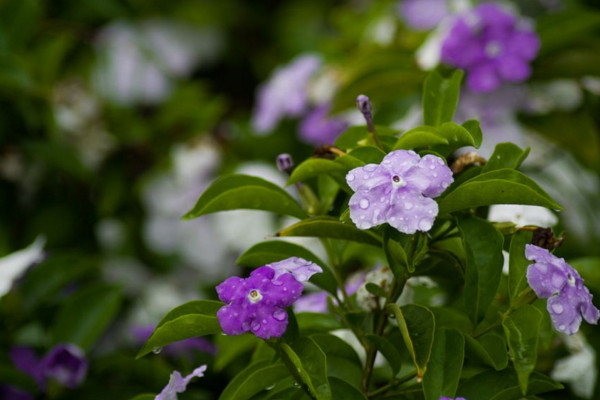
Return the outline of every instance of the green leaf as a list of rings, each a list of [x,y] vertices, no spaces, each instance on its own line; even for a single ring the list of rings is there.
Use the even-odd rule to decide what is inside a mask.
[[[417,369],[417,373],[420,378],[425,375],[430,356],[434,338],[435,325],[434,316],[430,310],[423,306],[411,304],[400,307],[394,303],[387,306],[395,314],[399,328],[407,348]]]
[[[372,163],[379,164],[387,154],[380,149],[376,147],[370,146],[363,146],[351,150],[348,154],[353,157],[357,158],[366,164]]]
[[[358,388],[360,387],[360,381],[362,377],[362,365],[360,360],[354,349],[345,341],[336,336],[329,334],[315,334],[310,336],[324,352],[327,358],[327,372],[331,384],[333,377],[338,378],[343,380]],[[336,392],[332,385],[332,393],[335,400]]]
[[[274,262],[283,260],[292,257],[299,257],[313,262],[323,268],[323,273],[314,274],[310,279],[310,282],[327,291],[335,295],[337,292],[337,283],[331,271],[323,261],[307,249],[299,245],[288,242],[276,240],[271,240],[256,244],[244,252],[237,260],[237,264],[256,268]]]
[[[383,247],[387,261],[395,277],[400,277],[405,275],[407,270],[408,270],[409,264],[407,255],[404,249],[400,243],[393,238],[400,234],[393,228],[386,226],[384,232]]]
[[[270,387],[279,381],[289,376],[289,372],[282,363],[274,363],[270,361],[262,361],[252,364],[236,375],[224,389],[219,398],[221,400],[246,400],[263,391]]]
[[[494,170],[502,169],[505,168],[516,169],[520,166],[527,156],[529,152],[529,148],[523,150],[512,143],[498,143],[492,155],[482,170],[483,173]]]
[[[332,314],[326,313],[301,312],[296,314],[296,318],[298,323],[299,328],[302,333],[327,332],[343,328],[343,326],[338,319],[336,319]]]
[[[440,214],[449,213],[460,210],[495,204],[513,204],[536,205],[556,210],[563,209],[532,180],[518,171],[510,169],[500,169],[478,175],[465,182],[443,197],[439,204]]]
[[[319,197],[321,204],[323,213],[328,213],[331,209],[340,190],[341,186],[335,179],[327,175],[319,175],[317,182]]]
[[[474,148],[479,148],[481,145],[483,139],[483,135],[482,131],[480,127],[479,121],[475,120],[468,120],[461,125],[468,131],[472,138],[474,143]]]
[[[367,146],[369,143],[369,135],[366,126],[353,126],[349,128],[336,139],[334,146],[345,151],[348,151],[363,146]],[[395,137],[399,131],[388,128],[388,127],[376,125],[375,128],[380,138],[383,143],[392,143],[396,141]]]
[[[281,348],[297,372],[302,381],[317,400],[321,400],[332,399],[331,391],[327,377],[327,370],[326,355],[316,343],[312,339],[304,337],[299,339],[294,345],[293,349],[286,343],[281,343]]]
[[[216,212],[238,209],[252,209],[268,211],[279,214],[288,215],[302,219],[307,216],[295,199],[279,186],[257,177],[245,175],[229,175],[218,179],[201,195],[196,204],[183,218],[191,219]]]
[[[85,287],[68,299],[58,313],[51,330],[52,344],[73,343],[85,350],[89,349],[104,331],[116,315],[122,300],[122,295],[120,289],[102,284]]]
[[[510,369],[500,371],[485,371],[461,382],[457,395],[470,400],[515,400],[522,399],[522,396],[517,377],[514,371]],[[530,382],[528,390],[528,395],[533,395],[564,388],[562,385],[539,373],[533,372],[530,378]]]
[[[502,273],[503,259],[502,251],[503,247],[503,237],[490,222],[476,217],[466,216],[457,220],[459,229],[461,233],[466,254],[465,287],[464,291],[465,307],[471,319],[475,324],[483,318],[496,293]]]
[[[448,140],[438,134],[437,129],[433,127],[424,125],[415,128],[401,135],[394,145],[393,150],[403,149],[408,150],[423,147],[427,147],[437,145],[448,145]]]
[[[424,124],[431,126],[438,126],[447,121],[451,121],[457,106],[458,102],[461,81],[463,76],[463,71],[457,70],[447,79],[443,78],[437,71],[432,71],[426,78],[424,82],[422,103]]]
[[[402,361],[401,355],[393,344],[384,337],[373,334],[366,334],[365,337],[369,343],[375,347],[383,356],[388,362],[392,370],[393,375],[397,374],[401,367]]]
[[[156,397],[156,395],[154,394],[141,394],[132,398],[131,400],[154,400]]]
[[[383,299],[387,298],[387,294],[385,292],[380,286],[374,283],[370,282],[367,282],[365,286],[366,290],[370,293],[378,297],[385,298]]]
[[[527,393],[529,378],[535,367],[537,359],[537,353],[538,341],[542,319],[542,313],[531,305],[524,305],[505,318],[502,323],[513,363],[523,395]]]
[[[310,158],[295,167],[287,183],[289,185],[299,182],[305,181],[316,176],[333,172],[346,172],[348,169],[342,164],[333,160],[321,158]]]
[[[527,287],[526,278],[526,274],[527,268],[532,262],[526,259],[525,254],[525,245],[531,243],[532,231],[525,231],[521,230],[512,235],[509,253],[509,273],[508,284],[509,296],[511,301],[517,298],[518,294]]]
[[[223,303],[207,300],[199,300],[186,303],[170,311],[158,324],[153,333],[139,352],[136,358],[140,358],[157,348],[159,349],[168,344],[185,339],[212,334],[221,333],[221,328],[215,312],[223,305]]]
[[[215,363],[213,369],[218,372],[222,370],[237,358],[246,353],[248,353],[257,346],[257,344],[263,342],[254,335],[239,335],[235,336],[221,335],[215,336],[216,345],[219,350],[215,357]]]
[[[596,291],[600,291],[600,257],[583,257],[581,258],[573,259],[569,260],[569,264],[579,272],[581,276],[584,280],[586,286]]]
[[[464,127],[453,122],[445,122],[438,127],[438,135],[444,138],[448,141],[448,145],[444,145],[434,146],[432,150],[443,155],[448,155],[458,148],[466,146],[475,146],[475,139],[472,137],[470,132]]]
[[[381,246],[381,240],[370,231],[360,230],[350,224],[343,223],[332,217],[310,217],[281,230],[275,235],[283,237],[291,236],[312,237],[319,237],[348,240],[371,245],[378,247]]]
[[[350,383],[341,379],[334,377],[330,377],[329,382],[331,387],[332,395],[332,400],[367,400],[366,396]]]
[[[490,332],[476,339],[473,338],[469,335],[465,335],[466,343],[466,356],[470,359],[491,367],[498,371],[505,369],[508,363],[507,347],[504,337],[493,332]]]
[[[427,372],[424,376],[423,381],[423,389],[426,400],[437,400],[443,396],[454,398],[458,385],[462,370],[464,358],[465,339],[459,331],[452,329],[449,330],[443,329],[436,331],[432,349],[432,353],[429,362]]]

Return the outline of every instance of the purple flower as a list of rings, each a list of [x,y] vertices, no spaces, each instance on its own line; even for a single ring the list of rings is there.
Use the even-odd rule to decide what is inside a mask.
[[[276,70],[270,80],[259,87],[257,94],[257,103],[254,110],[252,125],[256,132],[266,134],[273,130],[282,117],[297,117],[305,112],[308,104],[307,93],[307,83],[320,66],[321,62],[319,58],[313,55],[304,55],[296,58],[291,63]]]
[[[298,129],[300,137],[304,142],[315,145],[332,144],[339,135],[347,129],[348,125],[345,121],[333,118],[328,118],[328,113],[331,107],[327,104],[324,104],[310,111],[303,119]]]
[[[215,345],[209,341],[201,337],[194,337],[169,344],[163,347],[163,352],[172,357],[189,356],[194,354],[193,350],[197,350],[212,355],[216,355],[217,350]],[[147,325],[145,326],[139,326],[133,327],[131,331],[132,335],[139,344],[144,344],[154,331],[154,325]]]
[[[577,271],[566,263],[564,259],[552,255],[548,250],[528,243],[526,247],[526,259],[536,262],[528,267],[527,278],[529,284],[539,298],[548,298],[547,309],[550,314],[554,326],[557,331],[571,335],[577,332],[583,318],[591,324],[596,324],[599,318],[599,310],[592,304],[592,296]]]
[[[401,2],[399,9],[405,23],[411,28],[415,30],[427,30],[435,28],[449,12],[447,5],[447,0],[405,0]]]
[[[76,346],[71,344],[58,344],[50,350],[48,354],[39,360],[31,348],[19,346],[11,348],[10,355],[11,359],[16,368],[32,377],[38,384],[41,390],[45,390],[47,381],[53,381],[58,383],[63,386],[73,389],[79,386],[83,381],[87,372],[88,365],[82,350]]]
[[[431,198],[438,196],[453,182],[452,173],[441,158],[433,155],[427,155],[422,158],[414,151],[398,150],[392,152],[385,156],[381,164],[370,164],[351,170],[346,176],[347,183],[356,193],[350,198],[349,205],[351,219],[359,229],[368,229],[386,222],[403,233],[412,234],[418,231],[428,231],[432,226],[434,220],[438,213],[438,204]]]
[[[324,313],[328,313],[327,303],[328,293],[324,291],[320,291],[306,294],[300,297],[294,304],[294,311],[297,313],[303,312]]]
[[[470,89],[477,92],[487,92],[492,91],[499,87],[502,81],[519,82],[528,78],[531,72],[529,62],[536,57],[540,44],[538,37],[525,21],[519,20],[500,6],[494,3],[483,3],[474,9],[459,17],[455,21],[442,45],[441,57],[444,62],[467,71],[467,83]]]
[[[197,377],[203,377],[207,367],[206,365],[202,365],[194,370],[193,372],[185,377],[182,377],[181,372],[175,371],[171,374],[170,379],[168,383],[161,392],[161,393],[156,396],[154,400],[177,400],[177,393],[181,393],[185,392],[189,383],[192,378]]]
[[[314,264],[300,258],[293,257],[288,259],[261,267],[253,271],[248,278],[231,277],[216,287],[219,299],[227,304],[218,311],[217,316],[224,332],[229,335],[237,335],[247,332],[252,332],[258,337],[265,339],[282,336],[286,329],[288,321],[288,317],[285,308],[289,306],[299,298],[303,289],[302,281],[308,280],[312,274],[323,271],[322,269]]]

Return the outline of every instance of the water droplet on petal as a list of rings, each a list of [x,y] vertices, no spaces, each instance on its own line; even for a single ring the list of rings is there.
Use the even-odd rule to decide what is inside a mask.
[[[426,231],[428,231],[432,226],[432,221],[424,218],[420,220],[418,226],[419,230]]]
[[[564,324],[560,324],[562,325],[559,325],[558,329],[559,331],[563,331],[567,328],[566,327]]]
[[[162,347],[157,347],[159,346],[152,348],[152,352],[155,354],[160,354],[162,350]]]
[[[352,174],[350,173],[346,176],[346,180],[349,182],[352,182],[355,178],[356,177]]]
[[[369,201],[366,199],[361,199],[359,203],[360,208],[365,209],[367,209],[369,206]]]
[[[255,321],[253,321],[251,327],[252,331],[256,332],[259,328],[260,330],[261,324],[259,322]]]
[[[409,210],[413,208],[413,204],[411,202],[407,202],[404,204],[404,208],[407,210]]]
[[[246,321],[247,322],[243,322],[241,326],[244,331],[248,331],[250,328],[250,324]]]
[[[553,303],[551,307],[553,312],[557,314],[562,314],[564,310],[564,308],[562,304],[558,303]]]
[[[433,164],[430,164],[429,167],[432,171],[433,170],[437,167]]]
[[[286,317],[287,313],[286,314],[285,310],[279,309],[275,311],[274,310],[272,317],[273,315],[273,318],[279,321],[283,321]]]

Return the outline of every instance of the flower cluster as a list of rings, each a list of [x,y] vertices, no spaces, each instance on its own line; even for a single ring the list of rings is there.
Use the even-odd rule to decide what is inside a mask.
[[[306,281],[315,273],[322,272],[322,268],[313,263],[297,257],[293,257],[282,261],[263,266],[253,271],[248,278],[231,277],[216,287],[219,299],[227,304],[218,311],[217,316],[224,332],[229,335],[237,335],[250,332],[263,339],[282,336],[287,327],[288,317],[285,308],[293,304],[301,296],[303,289],[302,282]]]
[[[529,62],[535,58],[540,46],[539,39],[532,29],[523,21],[511,14],[495,3],[484,3],[465,14],[456,18],[442,45],[441,58],[445,63],[467,70],[467,82],[470,89],[477,92],[487,92],[492,91],[499,87],[503,81],[520,82],[526,79],[531,73]]]
[[[438,205],[432,198],[440,195],[453,181],[452,172],[440,157],[432,155],[425,155],[422,159],[415,151],[399,150],[390,153],[384,157],[381,164],[369,164],[351,170],[346,176],[346,181],[355,193],[349,201],[350,215],[352,220],[359,229],[368,229],[386,222],[403,233],[412,234],[418,231],[426,231],[430,230],[438,213]]]
[[[592,303],[592,296],[577,271],[562,259],[553,255],[547,250],[529,243],[526,247],[526,259],[536,262],[528,267],[527,278],[529,284],[539,298],[547,298],[547,309],[550,314],[554,327],[560,332],[571,335],[578,331],[583,317],[589,323],[596,324],[600,316],[599,311]]]
[[[60,344],[52,348],[48,354],[39,360],[32,348],[19,346],[12,348],[10,352],[10,356],[16,368],[30,376],[34,379],[42,391],[45,391],[47,382],[51,381],[72,389],[78,387],[84,381],[88,368],[88,364],[81,349],[72,344]]]

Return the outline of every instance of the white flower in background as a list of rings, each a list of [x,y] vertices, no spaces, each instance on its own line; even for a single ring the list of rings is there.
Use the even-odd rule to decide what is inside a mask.
[[[31,245],[21,250],[12,253],[0,258],[0,297],[7,293],[11,289],[13,282],[23,274],[30,266],[43,260],[44,256],[43,248],[46,240],[43,236],[39,236]]]
[[[558,220],[555,214],[546,208],[538,206],[509,204],[500,204],[498,205],[492,205],[489,210],[488,219],[493,222],[511,222],[519,227],[528,226],[551,227],[557,224]]]
[[[221,34],[213,29],[197,27],[163,19],[151,19],[137,23],[122,21],[114,22],[102,29],[97,38],[96,42],[98,61],[92,73],[92,83],[98,93],[107,100],[119,105],[146,104],[154,104],[164,101],[171,92],[176,79],[184,78],[190,75],[197,66],[212,62],[221,50],[223,40]]]
[[[527,101],[527,111],[532,113],[543,114],[548,113],[554,110],[563,111],[572,111],[580,105],[583,99],[583,93],[579,85],[575,80],[560,79],[544,83],[533,83],[529,85],[529,91]]]
[[[356,302],[359,307],[367,311],[371,311],[376,309],[377,305],[376,301],[377,297],[369,292],[366,288],[367,283],[372,283],[382,288],[387,293],[391,288],[393,280],[393,274],[390,268],[386,266],[375,269],[367,274],[365,278],[365,281],[360,287],[356,293]],[[379,298],[379,307],[383,307],[386,299]]]
[[[581,333],[569,336],[564,336],[565,343],[572,355],[557,361],[550,375],[554,379],[558,381],[570,383],[572,392],[580,397],[591,399],[593,395],[598,373],[596,361],[596,353],[592,346],[590,346]]]
[[[374,43],[384,46],[391,44],[393,40],[397,30],[396,23],[394,16],[389,14],[377,19],[370,24],[366,29],[365,34],[365,40]]]

